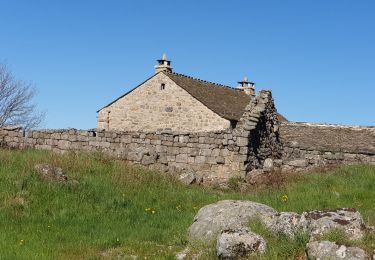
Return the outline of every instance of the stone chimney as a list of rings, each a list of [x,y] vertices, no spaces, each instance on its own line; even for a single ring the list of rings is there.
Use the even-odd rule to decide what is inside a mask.
[[[155,66],[155,73],[162,72],[160,71],[172,72],[171,61],[168,60],[166,54],[164,53],[162,57],[162,59],[156,61],[159,63]]]
[[[237,83],[240,84],[235,88],[243,91],[248,95],[255,97],[255,83],[250,81],[249,82],[247,77],[243,77],[245,78],[241,81]]]

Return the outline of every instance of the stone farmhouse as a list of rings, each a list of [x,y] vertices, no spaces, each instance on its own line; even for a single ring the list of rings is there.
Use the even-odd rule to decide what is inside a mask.
[[[174,131],[197,132],[217,131],[235,127],[245,111],[246,107],[255,96],[255,83],[248,81],[246,76],[235,89],[231,87],[198,79],[181,74],[176,73],[172,71],[171,63],[164,54],[155,67],[155,74],[133,89],[118,98],[98,111],[98,128],[110,131],[116,130],[125,131],[139,131],[152,132],[168,130]],[[278,119],[284,119],[280,114]]]
[[[330,165],[360,163],[375,164],[375,127],[348,126],[289,122],[277,113],[271,91],[261,90],[255,94],[254,83],[245,79],[239,82],[238,88],[234,88],[197,79],[173,72],[165,54],[156,66],[156,73],[140,85],[98,111],[98,129],[83,130],[71,129],[46,129],[26,131],[17,127],[0,128],[0,147],[45,149],[61,153],[72,150],[78,150],[105,153],[112,157],[125,160],[132,164],[136,164],[187,177],[188,182],[218,183],[225,182],[232,177],[258,176],[259,172],[277,169],[283,171],[297,171]]]

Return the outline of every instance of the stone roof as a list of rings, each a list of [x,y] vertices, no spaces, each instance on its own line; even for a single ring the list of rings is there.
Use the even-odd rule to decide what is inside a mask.
[[[229,86],[224,85],[203,80],[195,78],[185,75],[173,72],[162,71],[162,73],[169,77],[175,83],[182,88],[208,108],[220,116],[226,119],[231,120],[239,121],[247,105],[249,104],[251,97],[241,90],[236,89]],[[132,92],[135,88],[134,88],[99,110],[97,112],[109,106],[121,98]],[[282,115],[278,114],[279,121],[287,121]],[[136,88],[140,86],[145,82],[154,76],[154,75],[148,79],[136,87]]]
[[[234,120],[238,121],[241,117],[244,112],[245,108],[249,103],[251,97],[240,90],[237,90],[228,86],[223,85],[202,80],[191,77],[185,75],[172,72],[162,72],[166,75],[179,86],[185,90],[191,95],[211,110],[222,117],[229,120]]]

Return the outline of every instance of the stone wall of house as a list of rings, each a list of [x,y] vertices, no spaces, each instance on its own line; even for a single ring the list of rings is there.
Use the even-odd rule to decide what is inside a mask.
[[[282,159],[284,165],[284,169],[289,170],[294,168],[301,169],[331,165],[343,164],[364,163],[375,164],[375,127],[345,126],[339,125],[300,123],[288,123],[280,124],[280,134],[283,147]]]
[[[167,130],[191,132],[214,131],[223,130],[229,128],[230,122],[213,112],[172,81],[169,77],[162,73],[158,73],[135,89],[109,106],[99,111],[98,118],[98,128],[110,131],[122,130],[127,131],[140,131],[153,132]],[[163,83],[165,89],[160,89]]]

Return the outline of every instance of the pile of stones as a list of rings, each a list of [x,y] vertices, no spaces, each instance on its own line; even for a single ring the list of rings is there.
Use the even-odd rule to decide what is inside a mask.
[[[342,208],[331,210],[319,210],[307,211],[300,214],[292,212],[278,212],[274,209],[266,205],[249,201],[224,200],[213,204],[208,205],[200,209],[194,219],[193,223],[189,229],[189,241],[192,243],[196,242],[205,243],[216,241],[216,250],[218,259],[236,259],[253,255],[263,254],[267,248],[267,242],[264,238],[250,230],[248,226],[251,221],[257,219],[262,223],[267,230],[275,234],[283,234],[292,238],[298,233],[303,232],[309,236],[309,241],[306,246],[306,259],[371,259],[368,253],[362,249],[357,247],[348,247],[344,245],[337,244],[336,241],[325,241],[319,240],[322,236],[332,231],[337,230],[341,231],[346,235],[348,239],[357,241],[363,238],[366,232],[373,228],[366,226],[360,213],[354,209],[350,208]],[[177,259],[182,259],[186,254],[180,254]]]

